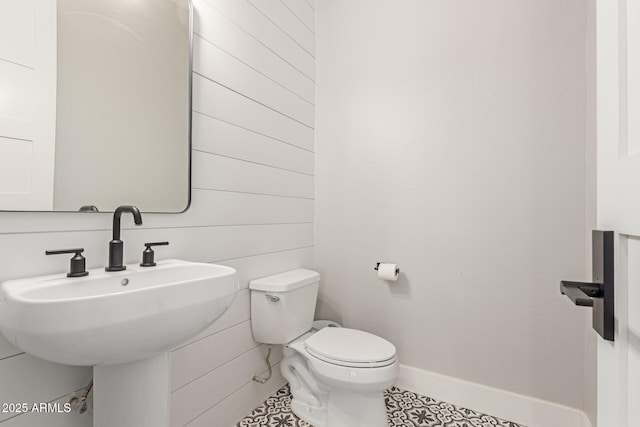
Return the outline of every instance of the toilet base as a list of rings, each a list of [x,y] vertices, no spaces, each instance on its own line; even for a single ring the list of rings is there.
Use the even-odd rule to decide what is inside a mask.
[[[295,398],[292,392],[291,408],[292,412],[299,418],[305,421],[315,427],[327,427],[327,407],[311,405],[308,403]]]
[[[367,393],[353,393],[334,390],[329,395],[327,406],[314,406],[293,396],[291,403],[291,410],[298,417],[316,427],[388,427],[386,411],[383,392]]]
[[[292,396],[291,407],[293,413],[301,419],[316,427],[388,427],[384,395],[384,383],[372,390],[367,390],[362,387],[355,387],[351,389],[345,389],[325,384],[314,374],[310,371],[306,360],[291,349],[285,348],[285,356],[281,363],[281,370],[283,375],[289,382]]]
[[[335,390],[330,393],[327,415],[327,422],[325,427],[388,427],[386,410],[384,396],[382,391],[367,393],[355,393],[343,392]]]

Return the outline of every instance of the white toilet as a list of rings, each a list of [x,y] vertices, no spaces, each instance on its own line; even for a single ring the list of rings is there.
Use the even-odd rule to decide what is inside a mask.
[[[385,389],[393,385],[397,377],[399,368],[395,348],[391,343],[370,333],[347,328],[329,327],[311,331],[320,277],[316,271],[298,269],[251,281],[249,287],[251,291],[252,328],[255,340],[264,344],[284,344],[284,357],[281,363],[282,374],[289,382],[293,398],[291,406],[296,415],[316,427],[388,427],[383,393]]]

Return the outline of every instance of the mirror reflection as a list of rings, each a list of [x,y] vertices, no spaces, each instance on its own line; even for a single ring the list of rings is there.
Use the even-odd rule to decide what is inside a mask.
[[[10,6],[14,16],[0,18],[0,83],[0,210],[77,211],[83,207],[87,210],[112,211],[119,205],[132,204],[147,212],[179,212],[185,210],[189,203],[191,36],[189,0],[60,0],[56,2],[36,0],[36,7]]]

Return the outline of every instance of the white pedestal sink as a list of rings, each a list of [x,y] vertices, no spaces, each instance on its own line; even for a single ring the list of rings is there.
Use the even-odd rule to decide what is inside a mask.
[[[0,331],[10,342],[29,354],[54,362],[70,365],[94,366],[94,427],[164,427],[169,425],[170,374],[169,369],[169,350],[203,330],[223,314],[231,304],[238,289],[237,273],[233,268],[213,264],[195,263],[177,260],[164,260],[155,267],[127,266],[127,271],[107,272],[102,269],[90,270],[88,277],[68,278],[63,274],[8,281],[0,284]]]

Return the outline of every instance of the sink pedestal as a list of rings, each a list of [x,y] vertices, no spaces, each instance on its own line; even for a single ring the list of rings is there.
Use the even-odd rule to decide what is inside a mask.
[[[93,427],[169,427],[170,383],[170,354],[166,352],[158,356],[135,362],[125,364],[101,366],[94,366],[94,386],[93,390],[94,404]]]

